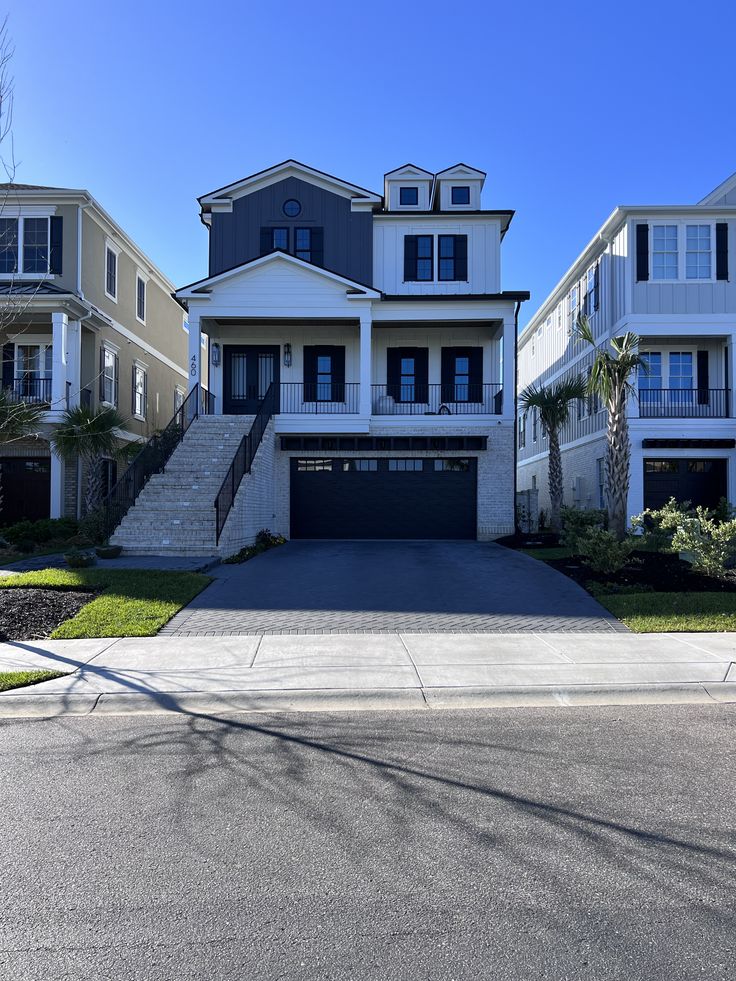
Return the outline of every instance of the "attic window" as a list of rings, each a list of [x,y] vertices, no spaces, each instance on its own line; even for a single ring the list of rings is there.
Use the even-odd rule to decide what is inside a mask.
[[[451,189],[451,201],[452,205],[470,205],[470,190],[469,186],[453,186]]]
[[[401,206],[418,206],[418,187],[400,187],[399,192],[399,202]]]
[[[300,202],[294,199],[288,199],[283,206],[283,213],[288,217],[295,218],[301,213],[301,206]]]

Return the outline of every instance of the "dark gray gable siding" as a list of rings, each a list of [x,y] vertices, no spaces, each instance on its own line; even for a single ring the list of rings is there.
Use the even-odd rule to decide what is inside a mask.
[[[372,285],[372,216],[370,212],[351,212],[349,200],[294,177],[290,177],[235,201],[232,214],[213,213],[210,234],[210,262],[209,275],[212,276],[258,257],[261,253],[260,231],[262,227],[286,227],[290,229],[306,227],[322,228],[324,232],[324,267],[363,284]],[[291,198],[298,200],[303,208],[298,218],[287,218],[282,209],[284,202]]]

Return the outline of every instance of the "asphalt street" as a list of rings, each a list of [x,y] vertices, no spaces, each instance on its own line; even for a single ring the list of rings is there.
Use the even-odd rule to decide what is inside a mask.
[[[736,977],[735,707],[698,705],[437,712],[235,715],[225,719],[180,715],[72,718],[0,722],[0,977],[5,981],[189,981],[255,981],[298,978],[307,981],[476,981],[600,981],[719,981]]]

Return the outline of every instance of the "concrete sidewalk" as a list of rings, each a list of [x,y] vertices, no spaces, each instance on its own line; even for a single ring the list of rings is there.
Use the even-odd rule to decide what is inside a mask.
[[[0,670],[47,669],[72,672],[64,678],[0,694],[0,716],[179,711],[317,710],[367,708],[426,708],[641,702],[736,701],[736,634],[609,634],[571,633],[486,634],[278,635],[218,637],[169,637],[0,643]]]

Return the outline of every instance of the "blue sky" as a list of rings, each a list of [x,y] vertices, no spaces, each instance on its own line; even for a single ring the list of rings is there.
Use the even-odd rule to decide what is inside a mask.
[[[736,6],[727,0],[690,4],[644,0],[597,3],[395,3],[209,3],[129,0],[123,4],[11,0],[8,27],[14,43],[16,181],[88,188],[174,282],[181,285],[206,275],[206,232],[199,221],[195,197],[290,156],[379,192],[384,172],[408,161],[436,171],[461,160],[488,171],[483,206],[518,211],[503,248],[503,287],[533,292],[521,319],[523,324],[617,203],[693,203],[736,170],[735,89],[733,46]]]

